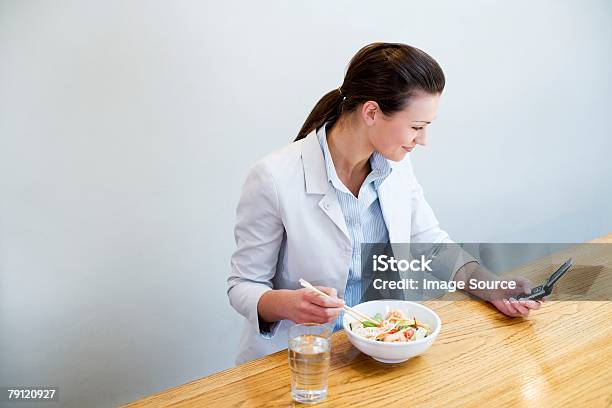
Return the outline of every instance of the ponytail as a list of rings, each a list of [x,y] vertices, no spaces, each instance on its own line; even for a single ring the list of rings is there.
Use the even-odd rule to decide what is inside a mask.
[[[312,131],[318,128],[331,119],[334,122],[341,112],[342,105],[345,98],[339,88],[337,88],[324,95],[317,103],[306,120],[294,141],[297,141],[304,138]]]

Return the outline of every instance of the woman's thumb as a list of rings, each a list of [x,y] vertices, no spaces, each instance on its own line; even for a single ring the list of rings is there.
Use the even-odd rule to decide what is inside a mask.
[[[522,289],[525,293],[529,293],[531,290],[531,284],[530,280],[526,278],[521,276],[514,279],[517,284],[517,287]]]
[[[332,297],[337,297],[337,290],[334,288],[321,286],[317,286],[317,288],[328,295]]]

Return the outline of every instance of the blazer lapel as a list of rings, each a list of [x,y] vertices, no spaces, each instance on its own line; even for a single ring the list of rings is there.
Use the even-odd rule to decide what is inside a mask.
[[[398,163],[390,162],[394,171],[379,185],[378,192],[379,201],[391,243],[410,243],[411,231],[411,187],[408,181],[402,173],[402,169]]]
[[[302,142],[302,158],[305,181],[306,193],[324,195],[318,204],[321,209],[342,232],[349,241],[350,238],[343,214],[335,191],[328,181],[324,157],[315,130],[313,130]]]
[[[350,240],[348,229],[346,225],[343,213],[336,195],[335,191],[331,185],[328,187],[328,191],[322,199],[318,203],[319,206],[343,233],[348,240]]]

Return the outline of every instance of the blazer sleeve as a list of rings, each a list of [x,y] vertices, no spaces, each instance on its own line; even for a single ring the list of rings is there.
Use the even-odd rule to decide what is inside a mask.
[[[423,189],[412,170],[411,163],[410,165],[411,185],[413,186],[412,197],[412,202],[411,243],[416,243],[415,247],[419,248],[421,252],[428,252],[433,259],[432,264],[434,271],[434,276],[439,279],[449,281],[453,280],[456,273],[461,267],[470,262],[479,262],[471,255],[451,239],[448,233],[440,227],[434,212],[426,200],[424,194]]]
[[[271,338],[278,328],[279,322],[272,324],[260,322],[257,307],[259,300],[264,293],[273,288],[272,280],[275,275],[279,252],[284,232],[284,228],[280,215],[278,194],[273,179],[262,162],[258,162],[250,170],[243,186],[236,212],[236,222],[234,230],[236,249],[231,258],[231,271],[228,280],[228,296],[231,305],[250,322],[253,329],[266,338]]]

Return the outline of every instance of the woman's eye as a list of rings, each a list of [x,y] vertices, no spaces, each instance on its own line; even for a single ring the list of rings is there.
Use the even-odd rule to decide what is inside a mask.
[[[419,130],[423,129],[423,127],[412,127],[413,129],[418,131]]]

